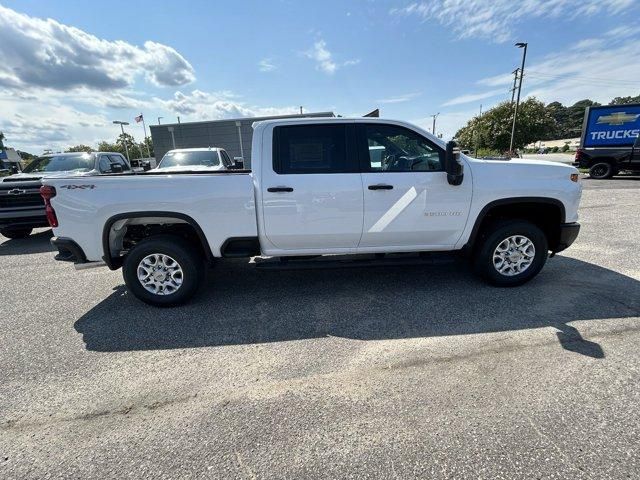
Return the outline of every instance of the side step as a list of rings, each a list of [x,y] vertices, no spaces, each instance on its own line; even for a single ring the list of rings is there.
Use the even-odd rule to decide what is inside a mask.
[[[361,268],[366,267],[389,266],[434,265],[441,265],[455,263],[458,257],[451,253],[430,252],[426,253],[392,254],[333,255],[302,257],[274,257],[270,258],[254,257],[253,262],[259,270],[293,270],[316,269],[349,268]]]

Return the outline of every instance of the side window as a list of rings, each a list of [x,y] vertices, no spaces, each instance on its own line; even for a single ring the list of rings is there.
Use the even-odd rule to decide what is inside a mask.
[[[129,170],[129,165],[128,167],[127,163],[123,157],[119,155],[110,155],[109,158],[110,156],[111,163],[117,163],[121,165],[122,165],[123,172]]]
[[[356,156],[347,152],[347,124],[325,125],[305,125],[279,126],[274,128],[273,161],[274,171],[279,174],[301,174],[346,173],[357,172],[357,165]]]
[[[100,155],[98,165],[99,171],[102,173],[108,173],[112,170],[110,165],[111,163],[109,157],[106,155]]]
[[[223,160],[223,164],[227,167],[229,167],[233,165],[233,163],[225,150],[220,150],[220,154],[221,154]]]
[[[444,151],[417,133],[400,126],[375,124],[362,124],[367,144],[368,154],[368,164],[364,168],[372,172],[444,171]]]

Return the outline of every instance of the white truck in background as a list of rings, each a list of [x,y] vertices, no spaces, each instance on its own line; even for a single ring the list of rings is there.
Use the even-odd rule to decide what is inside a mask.
[[[58,249],[57,259],[79,263],[102,262],[112,269],[122,268],[126,285],[139,300],[162,307],[187,302],[202,282],[205,266],[220,257],[296,257],[342,254],[383,254],[399,252],[467,251],[477,273],[496,286],[517,286],[529,281],[542,269],[549,252],[559,252],[572,244],[579,232],[578,207],[582,191],[576,168],[552,162],[519,160],[503,161],[478,160],[458,153],[453,142],[446,143],[418,127],[404,122],[374,118],[304,119],[266,120],[255,124],[252,147],[252,171],[182,172],[46,179],[42,188],[48,217],[54,231],[53,245]]]

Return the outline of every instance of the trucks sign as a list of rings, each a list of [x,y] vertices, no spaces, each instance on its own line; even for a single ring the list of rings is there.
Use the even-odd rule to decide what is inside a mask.
[[[582,147],[619,147],[632,146],[635,140],[640,134],[640,104],[631,104],[626,105],[595,107],[591,107],[586,110],[583,128]]]

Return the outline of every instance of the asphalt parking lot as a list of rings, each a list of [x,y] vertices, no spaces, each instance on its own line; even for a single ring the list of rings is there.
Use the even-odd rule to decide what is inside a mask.
[[[584,180],[580,237],[570,249],[549,260],[543,272],[527,286],[499,290],[482,284],[458,261],[416,266],[303,271],[256,271],[243,260],[220,263],[195,301],[184,307],[162,310],[143,305],[125,292],[120,272],[97,269],[78,272],[53,260],[46,229],[23,241],[0,238],[1,296],[0,321],[0,478],[45,478],[588,478],[640,478],[640,255],[640,177],[604,181]]]

